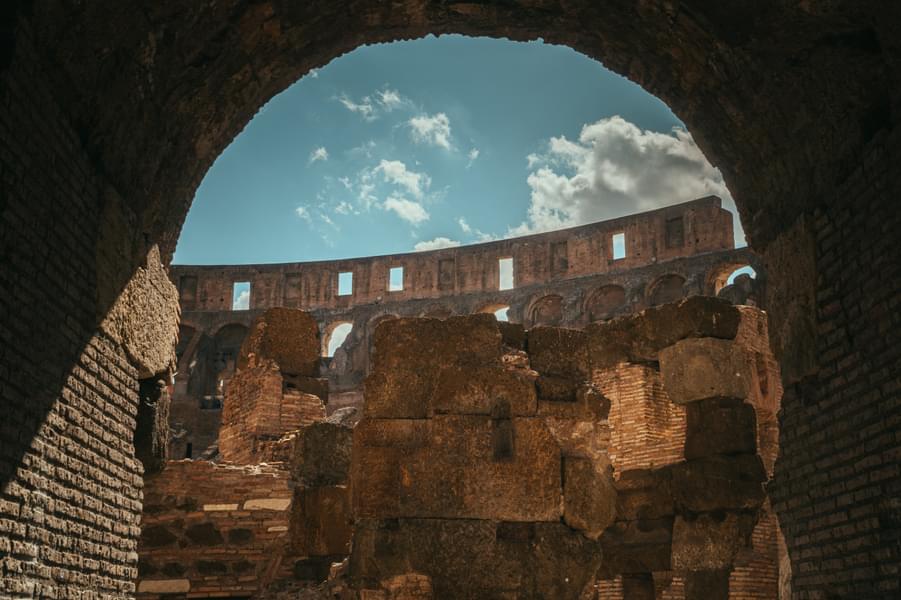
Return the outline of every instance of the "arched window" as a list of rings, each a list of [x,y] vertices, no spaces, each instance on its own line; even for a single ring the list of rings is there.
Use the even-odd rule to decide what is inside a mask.
[[[530,311],[530,317],[532,326],[558,326],[562,320],[563,314],[563,300],[561,296],[555,294],[542,297],[534,302]]]
[[[756,279],[757,275],[756,271],[748,264],[730,264],[722,266],[715,270],[710,278],[712,285],[712,291],[715,296],[725,287],[729,285],[733,285],[737,279],[743,275],[747,275],[750,279]]]
[[[329,331],[324,340],[324,357],[333,357],[337,349],[343,344],[353,328],[352,322],[338,322],[330,326]]]
[[[479,313],[488,313],[493,314],[498,321],[503,321],[505,322],[509,320],[508,313],[510,306],[505,304],[495,303],[484,306],[477,311]]]
[[[584,311],[588,318],[589,322],[594,322],[611,318],[616,311],[625,304],[626,296],[624,288],[617,285],[606,285],[594,291],[588,298],[585,303]]]
[[[683,287],[686,281],[684,277],[674,274],[669,274],[661,277],[652,284],[648,298],[648,302],[650,306],[656,306],[680,300],[684,295],[684,291]]]

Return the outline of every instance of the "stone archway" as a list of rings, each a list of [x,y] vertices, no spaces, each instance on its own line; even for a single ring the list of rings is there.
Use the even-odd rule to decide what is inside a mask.
[[[563,308],[564,300],[560,295],[554,294],[550,294],[536,299],[529,310],[529,316],[532,326],[557,326],[563,321]]]
[[[165,373],[173,363],[177,295],[159,266],[171,255],[194,190],[213,161],[264,102],[308,71],[359,45],[450,32],[567,44],[635,81],[668,103],[728,180],[752,246],[765,256],[773,345],[785,379],[782,455],[771,490],[797,567],[796,593],[864,596],[899,584],[877,570],[859,577],[841,548],[864,539],[885,562],[897,562],[897,507],[890,500],[900,477],[883,466],[898,446],[885,415],[896,414],[900,399],[890,375],[898,370],[900,337],[891,306],[898,294],[898,249],[891,236],[866,233],[898,231],[901,151],[896,115],[901,105],[901,6],[840,2],[641,2],[599,6],[594,2],[463,3],[416,0],[400,3],[248,3],[236,1],[180,7],[101,0],[90,3],[46,6],[14,1],[0,9],[0,98],[4,107],[0,140],[4,197],[0,227],[0,272],[3,308],[16,318],[4,320],[3,399],[15,432],[1,434],[9,451],[0,473],[12,503],[0,508],[1,523],[17,523],[20,504],[35,514],[29,483],[16,473],[20,464],[50,464],[44,448],[60,448],[59,432],[44,429],[86,414],[79,443],[83,455],[106,456],[111,445],[129,449],[138,399],[137,384]],[[21,580],[59,595],[84,588],[119,596],[130,592],[140,465],[126,451],[117,460],[114,478],[122,484],[117,497],[105,497],[109,473],[99,466],[55,465],[80,476],[80,495],[105,499],[98,519],[122,522],[128,531],[110,533],[98,525],[84,539],[108,539],[119,559],[96,553],[89,542],[70,548],[72,556],[96,558],[99,570],[88,574],[66,556],[45,571],[22,561]],[[58,518],[80,524],[93,515],[91,504],[71,499],[63,484],[50,479],[41,491],[57,500]],[[863,465],[854,511],[837,508],[847,463]],[[861,444],[847,422],[865,422],[874,444]],[[853,533],[831,536],[842,511]],[[874,282],[884,282],[878,294],[859,294]],[[25,525],[40,533],[45,528],[34,519]],[[94,392],[97,381],[118,382]],[[0,524],[0,539],[15,535]],[[824,482],[807,481],[813,470]]]

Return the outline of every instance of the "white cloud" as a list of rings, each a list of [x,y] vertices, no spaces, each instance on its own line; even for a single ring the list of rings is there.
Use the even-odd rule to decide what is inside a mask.
[[[396,90],[386,87],[384,89],[376,90],[373,94],[364,96],[357,103],[344,92],[336,99],[349,110],[359,114],[367,121],[374,121],[383,113],[387,113],[404,108],[412,108],[413,103]]]
[[[329,157],[329,153],[325,147],[320,146],[312,151],[309,157],[309,164],[319,161],[326,161]]]
[[[479,148],[472,148],[468,154],[468,162],[466,166],[468,170],[478,158],[480,154]]]
[[[234,310],[249,310],[250,290],[242,290],[238,295],[238,296],[234,298],[233,305]]]
[[[357,103],[350,99],[346,94],[343,94],[337,98],[349,111],[360,114],[365,120],[370,121],[374,120],[376,118],[375,109],[370,96],[364,96],[359,103]]]
[[[434,250],[445,248],[457,247],[461,245],[461,242],[444,237],[437,237],[431,240],[418,242],[414,246],[414,252]]]
[[[496,240],[498,237],[492,234],[485,233],[480,230],[469,225],[465,218],[459,216],[457,222],[464,234],[473,236],[477,242],[484,242]]]
[[[352,205],[346,201],[342,201],[335,207],[334,211],[338,214],[346,215],[351,214],[354,210]]]
[[[312,218],[309,211],[306,207],[302,206],[298,206],[295,210],[296,215],[309,223],[312,223]]]
[[[431,185],[431,178],[426,174],[408,170],[406,166],[403,162],[395,160],[388,161],[383,159],[374,170],[376,173],[380,172],[383,176],[385,181],[395,184],[404,188],[417,199],[422,199],[424,191]]]
[[[527,179],[531,192],[527,221],[508,230],[508,235],[522,235],[626,215],[713,194],[722,197],[727,205],[732,200],[720,172],[707,161],[688,132],[675,128],[673,135],[643,130],[617,115],[583,126],[578,141],[572,141],[563,136],[551,138],[545,155],[528,155],[529,169],[538,168],[530,173]]]
[[[395,212],[399,217],[412,224],[417,225],[429,219],[429,214],[420,203],[406,199],[401,196],[391,195],[385,201],[383,205],[383,209]]]
[[[308,73],[309,76],[314,79],[318,78],[319,74],[319,70],[315,68],[312,68]]]
[[[397,90],[393,90],[389,88],[386,88],[377,92],[378,103],[388,112],[405,106],[409,104],[409,101],[400,94]]]
[[[451,134],[449,120],[446,114],[442,112],[431,116],[427,115],[419,116],[411,118],[408,123],[411,128],[411,134],[412,138],[415,142],[434,145],[449,150],[451,149]]]

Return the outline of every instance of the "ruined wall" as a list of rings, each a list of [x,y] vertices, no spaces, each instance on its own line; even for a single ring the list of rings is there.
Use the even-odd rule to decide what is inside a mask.
[[[272,597],[326,578],[332,562],[342,560],[349,553],[350,527],[348,480],[352,431],[340,413],[327,423],[321,397],[297,389],[324,386],[318,378],[318,336],[313,319],[295,309],[269,309],[254,322],[237,358],[237,371],[229,383],[216,458],[227,462],[220,464],[202,460],[168,461],[165,470],[145,479],[145,507],[141,528],[138,598],[150,600],[170,594],[188,594],[192,597]]]
[[[447,317],[451,315],[491,312],[507,306],[507,319],[527,326],[546,325],[578,327],[688,296],[723,293],[741,304],[759,303],[767,280],[757,257],[749,249],[732,249],[732,226],[717,198],[706,198],[660,210],[571,229],[469,247],[403,255],[424,271],[412,271],[408,263],[403,275],[412,281],[428,280],[434,274],[431,266],[457,260],[454,256],[479,256],[478,261],[460,259],[471,270],[496,268],[497,259],[517,248],[514,271],[520,263],[534,267],[526,283],[515,277],[514,289],[500,290],[497,272],[482,285],[464,292],[431,284],[398,292],[387,292],[387,269],[400,263],[392,256],[317,263],[216,267],[173,266],[170,277],[182,287],[183,324],[179,346],[179,370],[173,395],[171,456],[184,457],[189,441],[196,457],[214,440],[220,414],[218,408],[224,395],[220,383],[230,377],[228,339],[246,328],[261,311],[254,302],[262,306],[297,303],[282,293],[304,273],[327,274],[335,286],[339,270],[378,272],[386,288],[378,299],[355,286],[353,294],[339,298],[343,307],[310,309],[318,324],[324,352],[335,325],[348,322],[354,327],[334,356],[324,360],[323,375],[329,379],[329,411],[362,404],[362,381],[368,373],[373,330],[383,320],[407,316]],[[552,256],[560,264],[594,264],[579,248],[583,242],[597,248],[609,245],[611,232],[630,231],[632,246],[645,253],[606,263],[597,273],[583,274],[580,268],[550,270]],[[230,300],[233,281],[250,281],[253,299],[250,310],[202,309],[196,301],[199,288],[217,288]],[[758,278],[743,285],[726,286],[726,279],[736,268],[748,265],[755,267]],[[678,230],[684,237],[673,237],[673,222],[692,225]],[[689,245],[688,238],[698,229],[705,235]],[[574,239],[573,245],[561,244],[565,239]]]
[[[306,309],[339,308],[381,301],[400,302],[413,299],[435,298],[499,290],[499,258],[513,258],[513,283],[518,287],[589,275],[603,274],[640,267],[675,258],[734,248],[731,213],[721,208],[719,198],[709,197],[636,215],[548,233],[435,251],[333,261],[290,264],[204,267],[176,266],[171,271],[173,282],[179,287],[181,307],[186,311],[227,311],[232,309],[233,282],[251,282],[250,308],[281,306]],[[341,271],[353,273],[353,291],[347,295],[338,295],[338,275]],[[403,267],[403,290],[389,291],[389,269]],[[614,259],[612,236],[616,233],[625,233],[626,252],[624,258]]]
[[[772,462],[777,448],[759,440],[758,423],[771,421],[782,390],[760,385],[760,364],[772,364],[761,312],[710,299],[695,298],[580,331],[541,327],[526,331],[512,324],[501,327],[489,316],[434,320],[398,319],[376,330],[373,370],[367,380],[364,418],[355,429],[351,484],[356,531],[350,565],[350,582],[368,598],[487,597],[622,598],[659,589],[662,598],[767,600],[777,597],[779,559],[775,521],[765,499],[766,462]]]
[[[141,525],[141,540],[138,550],[140,556],[137,592],[140,598],[150,599],[173,593],[212,594],[248,597],[259,590],[280,566],[279,561],[287,544],[293,493],[289,472],[276,466],[257,465],[247,466],[216,464],[206,461],[169,461],[163,472],[147,478],[145,485],[144,516]]]
[[[768,258],[771,333],[786,382],[782,456],[772,491],[787,533],[799,596],[897,596],[899,555],[898,386],[901,340],[897,317],[899,246],[894,243],[901,189],[898,115],[901,108],[901,7],[896,3],[815,2],[701,3],[695,1],[622,3],[599,10],[596,4],[409,2],[360,5],[337,1],[307,3],[198,3],[180,10],[150,2],[37,3],[14,0],[0,5],[0,245],[1,383],[5,411],[0,468],[5,495],[1,504],[2,593],[51,597],[130,594],[136,528],[108,528],[112,510],[119,524],[135,514],[138,466],[130,460],[130,422],[138,369],[122,345],[97,327],[155,243],[170,257],[195,188],[214,159],[266,101],[304,73],[360,45],[448,32],[546,40],[571,46],[646,87],[670,105],[714,164],[722,169],[742,214],[751,245]],[[134,323],[158,322],[176,309],[173,301],[130,320]],[[112,505],[97,506],[110,482],[120,487]],[[104,467],[122,449],[124,472]],[[69,457],[97,454],[97,461],[81,466]],[[162,350],[171,340],[147,338]]]
[[[237,358],[236,371],[227,384],[218,439],[218,452],[223,460],[243,464],[255,464],[272,453],[271,446],[287,433],[324,419],[328,391],[326,382],[318,378],[319,368],[319,336],[315,321],[307,314],[295,309],[274,308],[268,310],[253,323]]]

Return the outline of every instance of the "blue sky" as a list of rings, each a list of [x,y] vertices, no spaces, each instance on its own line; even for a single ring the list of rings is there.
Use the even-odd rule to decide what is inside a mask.
[[[177,247],[176,264],[232,264],[303,261],[393,253],[472,243],[612,218],[714,193],[724,198],[724,206],[735,211],[720,174],[705,159],[679,121],[664,104],[635,85],[571,49],[542,43],[447,36],[359,48],[306,76],[267,103],[210,169],[198,190]]]

